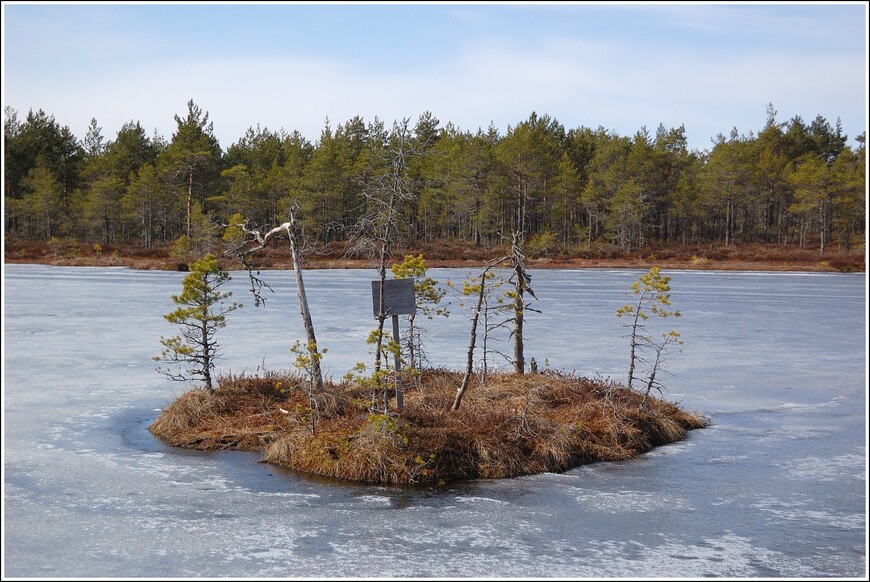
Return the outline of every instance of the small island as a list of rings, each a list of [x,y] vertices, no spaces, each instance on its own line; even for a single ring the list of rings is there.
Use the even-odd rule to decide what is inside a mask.
[[[170,445],[203,450],[263,450],[266,462],[304,473],[347,481],[392,485],[437,484],[483,478],[496,479],[548,472],[561,472],[587,463],[630,459],[657,446],[682,440],[689,430],[706,426],[705,420],[651,394],[663,388],[657,375],[670,348],[684,343],[673,329],[654,340],[643,323],[649,318],[680,317],[679,311],[671,309],[669,279],[655,267],[632,284],[633,302],[616,310],[630,334],[630,362],[626,386],[608,379],[592,379],[545,368],[542,372],[532,357],[526,374],[523,339],[524,295],[535,298],[520,250],[507,259],[513,269],[512,290],[499,290],[503,280],[490,271],[496,262],[462,284],[462,296],[474,298],[465,371],[425,368],[414,364],[420,348],[412,328],[417,311],[432,318],[442,312],[435,309],[445,292],[437,289],[421,256],[408,256],[390,269],[397,278],[389,280],[382,260],[379,280],[372,282],[373,311],[379,324],[366,341],[375,347],[374,374],[361,362],[339,382],[324,379],[320,366],[323,351],[316,342],[299,261],[296,229],[292,220],[264,235],[254,230],[254,251],[263,248],[274,233],[285,232],[291,243],[300,309],[308,341],[292,345],[297,372],[212,376],[217,349],[215,333],[226,325],[226,316],[240,306],[224,302],[233,294],[219,290],[230,278],[211,254],[192,264],[181,294],[172,297],[179,308],[163,317],[181,328],[181,336],[160,339],[166,350],[154,360],[188,369],[179,371],[157,368],[173,380],[202,379],[204,386],[186,392],[168,406],[148,429]],[[510,373],[474,363],[479,332],[482,336],[484,357],[490,332],[511,325],[514,370]],[[404,365],[398,316],[407,315],[409,365]],[[386,319],[393,318],[393,340],[384,335]],[[650,365],[644,382],[637,367],[642,361]],[[509,319],[494,324],[488,319],[498,312]],[[256,298],[256,276],[249,271]]]
[[[706,427],[708,421],[666,401],[626,389],[613,381],[587,378],[550,371],[534,374],[490,373],[482,385],[475,384],[458,410],[450,410],[454,395],[463,378],[463,373],[441,369],[422,370],[416,386],[409,386],[404,393],[403,414],[370,414],[371,389],[358,381],[329,382],[310,399],[305,379],[295,375],[270,374],[263,377],[223,377],[214,391],[195,389],[183,394],[162,412],[148,430],[168,444],[191,449],[264,451],[264,461],[296,471],[348,481],[394,485],[437,484],[483,478],[505,478],[548,472],[562,472],[587,463],[631,459],[656,447],[684,439],[689,430]]]

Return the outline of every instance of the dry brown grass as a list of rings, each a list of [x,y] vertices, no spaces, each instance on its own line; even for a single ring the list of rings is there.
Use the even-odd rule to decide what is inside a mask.
[[[653,244],[627,253],[617,246],[596,242],[591,250],[584,246],[557,246],[546,258],[529,258],[529,266],[535,268],[647,268],[654,266],[671,269],[782,271],[864,272],[866,268],[864,247],[858,244],[850,253],[834,244],[821,256],[817,248],[754,243],[729,246],[705,244],[701,245]],[[72,266],[127,266],[138,269],[171,270],[185,270],[186,263],[170,258],[171,244],[165,243],[148,249],[128,244],[106,244],[97,252],[93,244],[67,239],[50,242],[40,241],[7,240],[4,259],[5,263],[30,263]],[[504,246],[483,247],[460,241],[411,242],[394,254],[397,260],[406,254],[423,254],[429,267],[477,267],[510,251]],[[373,265],[366,259],[344,259],[344,242],[335,241],[305,258],[305,267],[311,269],[369,268]],[[265,249],[257,255],[258,267],[266,269],[291,269],[292,261],[288,248],[282,245]],[[233,269],[241,267],[228,260],[224,268]]]
[[[641,396],[610,382],[554,373],[540,374],[489,374],[486,386],[474,385],[456,413],[449,410],[462,374],[445,370],[425,370],[420,388],[406,390],[404,414],[370,414],[371,389],[362,385],[330,384],[311,407],[304,384],[292,376],[242,377],[222,378],[219,388],[211,394],[203,390],[191,390],[169,405],[149,430],[172,445],[208,450],[225,449],[264,450],[265,461],[302,472],[351,481],[390,484],[438,483],[479,478],[503,478],[545,472],[560,472],[585,463],[630,459],[657,446],[683,439],[689,430],[706,426],[705,420],[661,399],[648,399],[644,406]],[[312,413],[316,422],[313,435],[311,425]]]

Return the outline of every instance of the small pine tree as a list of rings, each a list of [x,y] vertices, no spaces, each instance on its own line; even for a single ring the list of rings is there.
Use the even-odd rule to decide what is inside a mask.
[[[662,342],[655,342],[650,335],[646,334],[646,321],[651,313],[661,318],[681,316],[679,311],[666,309],[671,306],[670,295],[670,277],[662,275],[658,267],[652,267],[648,272],[640,277],[632,284],[631,291],[636,298],[633,304],[627,304],[616,310],[617,317],[631,317],[630,323],[624,324],[630,331],[630,360],[628,374],[628,388],[632,390],[638,360],[642,360],[640,351],[652,351],[655,355],[646,389],[647,396],[651,388],[656,386],[656,373],[662,363],[662,356],[666,353],[668,345],[683,344],[678,332],[672,331],[662,334]]]
[[[496,264],[488,264],[480,276],[470,276],[461,283],[461,287],[449,280],[445,283],[459,295],[459,307],[466,307],[466,297],[474,297],[480,299],[480,306],[472,308],[471,316],[472,322],[476,314],[481,319],[482,339],[481,346],[480,383],[484,386],[491,364],[490,355],[500,356],[508,361],[512,361],[510,356],[493,347],[493,343],[506,340],[496,337],[495,331],[509,329],[510,323],[514,321],[514,290],[503,288],[507,282],[504,277],[491,270]],[[476,335],[476,330],[471,331]]]
[[[445,290],[439,287],[438,282],[427,275],[428,268],[422,254],[416,255],[408,254],[403,261],[392,265],[391,270],[396,279],[412,278],[414,282],[414,293],[417,309],[430,320],[437,316],[449,317],[449,311],[447,307],[441,305],[442,300],[446,294]],[[426,329],[416,323],[416,312],[408,316],[409,328],[407,339],[407,344],[410,366],[413,371],[419,371],[425,358],[423,342]]]
[[[226,315],[242,305],[234,303],[228,304],[223,302],[233,294],[218,289],[232,278],[219,267],[216,258],[210,253],[203,258],[189,265],[190,273],[184,278],[182,294],[172,296],[173,302],[179,306],[176,310],[163,316],[167,321],[181,327],[181,335],[168,338],[160,337],[165,350],[153,360],[177,366],[173,371],[158,367],[157,371],[176,381],[203,380],[209,392],[214,390],[212,373],[216,360],[219,356],[219,346],[215,340],[216,331],[226,326]]]

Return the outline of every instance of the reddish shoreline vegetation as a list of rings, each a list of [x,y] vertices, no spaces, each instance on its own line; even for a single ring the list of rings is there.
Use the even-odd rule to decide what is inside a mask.
[[[490,373],[482,386],[476,381],[458,410],[450,411],[455,392],[463,377],[458,371],[422,370],[418,386],[405,389],[405,411],[399,416],[369,413],[371,389],[363,384],[346,381],[337,384],[328,381],[311,408],[304,379],[275,373],[257,377],[227,376],[220,378],[215,392],[199,389],[189,390],[168,406],[148,429],[169,445],[200,450],[234,450],[263,451],[265,462],[304,473],[348,481],[396,485],[437,484],[481,478],[506,478],[546,472],[561,472],[588,463],[631,459],[656,447],[684,439],[689,431],[707,426],[707,420],[660,398],[648,397],[607,380],[585,378],[548,371],[538,374]],[[317,417],[312,429],[312,410],[316,410]]]
[[[834,248],[821,255],[818,250],[791,246],[751,244],[738,246],[683,245],[651,246],[632,253],[623,252],[619,247],[598,246],[589,251],[555,248],[546,252],[527,251],[529,269],[554,268],[619,268],[646,269],[654,265],[664,269],[695,270],[842,272],[866,272],[864,247],[854,248],[849,252]],[[186,270],[188,260],[172,257],[172,245],[155,246],[149,249],[133,245],[115,244],[100,245],[67,239],[53,239],[49,241],[27,241],[7,239],[5,243],[4,262],[46,264],[62,266],[123,266],[146,270]],[[408,254],[423,254],[429,268],[456,267],[477,268],[493,258],[506,254],[503,246],[479,247],[456,241],[441,241],[436,243],[419,243],[395,253],[396,258]],[[312,269],[371,268],[371,260],[344,258],[345,244],[337,242],[304,257],[304,268]],[[292,269],[292,258],[286,244],[262,250],[258,258],[258,267],[264,269]],[[242,268],[229,257],[225,257],[225,268]]]

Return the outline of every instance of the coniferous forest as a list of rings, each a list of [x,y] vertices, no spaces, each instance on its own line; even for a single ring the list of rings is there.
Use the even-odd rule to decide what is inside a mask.
[[[485,248],[500,244],[520,226],[531,253],[551,250],[635,252],[649,246],[766,244],[828,252],[865,252],[866,133],[849,140],[837,122],[833,125],[819,114],[809,124],[799,116],[780,122],[773,105],[768,105],[766,125],[754,132],[716,135],[707,151],[689,150],[684,127],[644,129],[625,137],[601,127],[567,129],[551,116],[533,114],[501,133],[495,128],[464,131],[426,111],[415,120],[384,121],[357,117],[336,125],[327,120],[315,144],[295,132],[252,128],[227,148],[217,141],[208,112],[190,100],[170,139],[150,134],[135,120],[106,135],[95,118],[81,139],[41,109],[23,116],[7,107],[4,122],[4,223],[7,240],[28,241],[73,240],[95,245],[128,244],[148,249],[183,244],[201,253],[219,242],[225,226],[239,223],[270,228],[285,221],[291,204],[307,240],[326,245],[349,240],[378,200],[372,193],[386,182],[400,184],[398,240],[431,243],[444,241]]]

